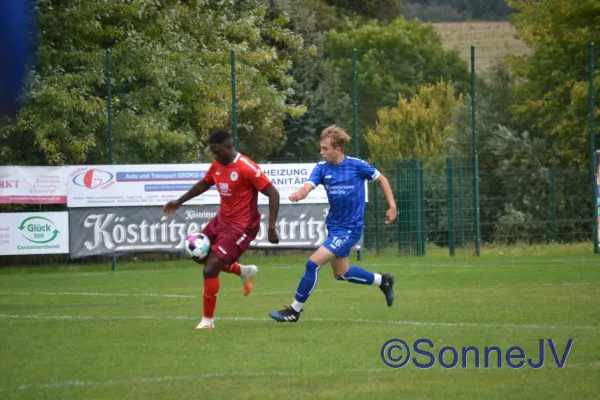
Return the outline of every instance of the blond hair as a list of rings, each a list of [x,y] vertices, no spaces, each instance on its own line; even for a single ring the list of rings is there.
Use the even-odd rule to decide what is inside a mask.
[[[339,147],[343,150],[345,144],[347,144],[350,140],[350,136],[341,128],[335,125],[333,125],[324,129],[321,134],[320,139],[322,140],[326,138],[330,139],[332,147],[335,148]]]

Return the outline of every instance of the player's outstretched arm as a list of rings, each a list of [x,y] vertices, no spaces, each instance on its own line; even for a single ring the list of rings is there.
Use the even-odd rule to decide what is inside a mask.
[[[207,191],[210,187],[210,185],[202,179],[203,180],[198,181],[195,185],[180,197],[179,199],[170,201],[162,208],[166,214],[170,214],[174,213],[177,209],[187,201],[193,198],[198,196]]]
[[[307,182],[298,191],[293,193],[289,196],[289,200],[293,202],[296,202],[302,200],[307,197],[310,192],[315,188],[314,184]]]
[[[275,244],[279,243],[279,239],[278,234],[275,228],[279,210],[280,199],[280,195],[278,190],[274,185],[270,184],[263,190],[260,192],[269,198],[269,213],[268,234],[268,238],[269,242]]]
[[[397,213],[396,206],[392,190],[388,180],[381,172],[379,175],[374,181],[378,182],[382,189],[388,202],[389,208],[386,214],[385,224],[389,224],[395,221],[397,217]]]

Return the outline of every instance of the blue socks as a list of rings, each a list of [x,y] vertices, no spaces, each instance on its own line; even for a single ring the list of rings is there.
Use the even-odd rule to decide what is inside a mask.
[[[300,312],[308,298],[317,285],[320,266],[309,259],[306,264],[306,268],[305,273],[302,277],[299,284],[295,295],[295,299],[291,306],[296,312]],[[346,281],[357,284],[381,286],[382,275],[365,270],[357,266],[351,266],[345,274],[337,279],[342,281]]]
[[[336,279],[340,280],[344,280],[352,283],[368,285],[372,285],[375,280],[375,274],[369,271],[367,271],[357,266],[351,266],[347,272],[342,276]]]
[[[308,260],[306,264],[306,269],[305,273],[301,279],[295,297],[296,301],[303,303],[307,300],[310,294],[317,285],[318,277],[318,272],[320,268],[317,264],[310,260]]]
[[[313,291],[317,284],[318,278],[318,272],[321,267],[309,259],[306,264],[306,268],[305,273],[301,279],[296,292],[295,296],[295,300],[292,306],[298,313],[302,309],[302,305],[306,302],[311,292]]]

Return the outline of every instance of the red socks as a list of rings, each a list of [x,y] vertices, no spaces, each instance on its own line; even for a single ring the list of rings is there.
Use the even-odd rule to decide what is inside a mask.
[[[204,292],[203,297],[204,317],[209,318],[213,318],[217,300],[217,295],[220,285],[219,278],[218,276],[214,278],[204,278]],[[241,268],[239,263],[235,262],[230,265],[225,267],[223,271],[225,272],[234,274],[240,276],[241,274]]]
[[[204,301],[203,303],[204,313],[204,317],[213,319],[217,300],[217,294],[219,290],[220,285],[218,276],[214,278],[204,278],[204,293],[203,297]]]
[[[232,273],[239,276],[241,275],[241,271],[240,264],[236,262],[234,262],[234,263],[230,265],[225,267],[224,272],[231,273]]]

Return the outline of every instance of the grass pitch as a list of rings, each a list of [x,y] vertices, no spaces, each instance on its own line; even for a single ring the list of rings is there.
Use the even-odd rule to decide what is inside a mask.
[[[0,274],[0,399],[225,399],[289,399],[508,398],[596,398],[600,388],[600,277],[598,257],[580,251],[570,254],[518,255],[497,249],[478,259],[469,256],[410,258],[367,255],[360,265],[375,271],[392,271],[396,277],[396,302],[390,309],[378,288],[335,281],[328,266],[320,271],[319,282],[297,324],[281,324],[269,319],[268,312],[289,304],[304,269],[303,257],[247,257],[245,263],[257,262],[260,269],[252,295],[243,298],[240,278],[222,274],[214,331],[194,331],[202,312],[202,279],[200,269],[189,261],[160,265],[125,265],[115,273],[83,268],[61,273],[10,271]],[[411,362],[402,368],[388,368],[381,359],[382,344],[397,337],[410,345],[419,338],[430,339],[436,348],[429,350],[437,357],[440,348],[474,346],[483,351],[486,346],[496,346],[503,352],[502,367],[498,369],[496,353],[491,353],[487,369],[482,355],[477,369],[474,356],[461,357],[454,368],[444,368],[437,359],[431,368],[421,370]],[[569,339],[574,339],[563,368],[559,368],[547,343],[543,368],[509,368],[505,355],[511,346],[521,346],[529,359],[539,362],[539,339],[552,339],[560,361]],[[418,362],[427,364],[430,358],[413,353]],[[446,352],[443,361],[451,364],[452,354]]]

